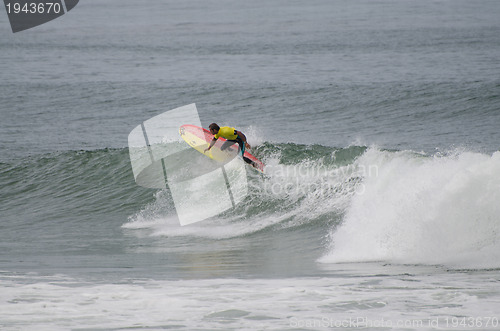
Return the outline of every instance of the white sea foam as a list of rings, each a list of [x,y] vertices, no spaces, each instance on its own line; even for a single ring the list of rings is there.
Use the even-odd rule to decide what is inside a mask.
[[[500,266],[500,160],[500,151],[490,155],[467,152],[458,152],[450,156],[423,157],[407,152],[398,153],[369,149],[357,162],[377,165],[379,170],[377,176],[369,176],[364,179],[363,184],[365,188],[364,194],[354,195],[341,226],[332,230],[330,250],[320,260],[321,262],[388,261],[403,263],[418,263],[441,264],[463,267],[478,267],[495,268]]]
[[[482,330],[498,330],[498,289],[491,281],[491,275],[482,273],[473,275],[461,273],[452,274],[438,270],[422,270],[422,267],[406,268],[404,273],[396,266],[365,265],[361,270],[359,265],[338,265],[334,277],[287,278],[283,279],[210,279],[176,280],[124,279],[118,283],[93,283],[61,276],[48,278],[35,275],[1,275],[2,293],[0,300],[0,324],[3,330],[37,329],[42,330],[147,328],[152,330],[169,329],[181,330],[222,329],[254,330],[275,329],[309,329],[320,330],[388,327],[389,329],[426,330],[441,328],[450,328],[455,316],[474,317],[473,323],[482,323]]]

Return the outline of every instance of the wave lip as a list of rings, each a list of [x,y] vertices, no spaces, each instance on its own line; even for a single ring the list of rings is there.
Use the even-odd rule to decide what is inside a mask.
[[[365,178],[363,182],[365,190],[362,194],[354,195],[341,226],[331,231],[331,249],[318,261],[328,263],[371,261],[385,261],[401,263],[441,264],[460,267],[500,268],[500,203],[500,151],[490,155],[467,152],[458,152],[453,155],[445,156],[426,157],[407,152],[390,152],[370,149],[360,158],[359,162],[378,166],[377,176]]]

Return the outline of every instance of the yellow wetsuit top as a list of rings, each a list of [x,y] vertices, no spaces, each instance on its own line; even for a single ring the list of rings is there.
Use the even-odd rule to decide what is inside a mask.
[[[225,126],[220,128],[218,133],[214,135],[214,138],[217,139],[220,137],[222,137],[228,140],[236,140],[238,136],[236,133],[236,129],[231,127]]]

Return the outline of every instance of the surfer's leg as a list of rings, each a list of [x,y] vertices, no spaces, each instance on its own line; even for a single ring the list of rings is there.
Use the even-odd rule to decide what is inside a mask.
[[[255,167],[256,165],[253,161],[248,158],[243,156],[243,160],[247,163]]]
[[[227,149],[235,143],[236,143],[236,140],[226,140],[222,145],[220,149],[222,150],[220,151],[225,151]]]
[[[236,142],[238,143],[240,150],[239,148],[239,152],[241,153],[241,156],[243,156],[245,152],[245,145],[243,141],[239,136],[236,140]]]
[[[223,151],[227,149],[235,143],[238,143],[239,147],[239,151],[241,154],[244,161],[249,164],[253,166],[253,167],[257,167],[257,165],[255,162],[248,158],[244,156],[243,155],[245,151],[245,148],[244,143],[241,138],[237,137],[239,138],[236,140],[229,140],[225,141],[221,147],[222,152]]]
[[[244,144],[241,138],[238,137],[236,140],[229,140],[225,141],[221,147],[221,151],[223,151],[227,149],[231,146],[236,143],[238,143],[239,147],[239,148],[238,152],[242,155],[243,155],[245,150],[244,145]]]

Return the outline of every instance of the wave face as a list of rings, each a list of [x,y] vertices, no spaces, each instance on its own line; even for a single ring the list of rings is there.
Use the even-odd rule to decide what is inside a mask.
[[[366,147],[352,147],[341,149],[317,145],[311,146],[291,144],[274,144],[264,143],[253,151],[267,164],[264,175],[251,170],[247,171],[249,188],[249,195],[233,209],[203,222],[179,228],[177,219],[166,206],[172,206],[173,202],[167,191],[160,191],[155,195],[155,200],[140,211],[130,216],[129,221],[124,227],[129,229],[152,228],[155,235],[178,236],[191,236],[216,239],[227,239],[250,235],[264,231],[279,231],[292,228],[298,228],[305,232],[312,228],[321,228],[340,223],[342,215],[361,178],[353,166],[354,160],[365,152]]]

